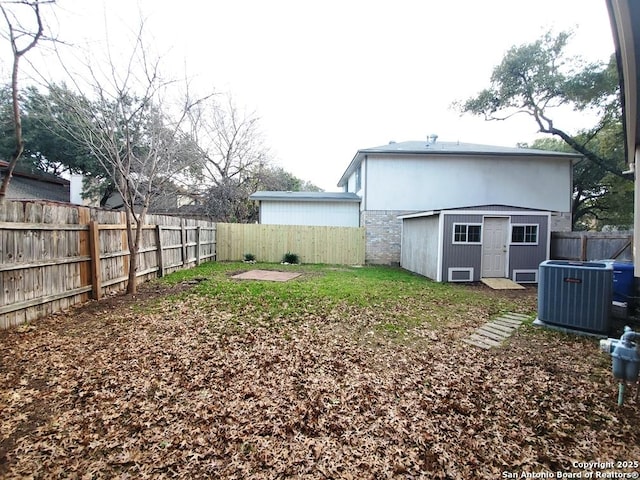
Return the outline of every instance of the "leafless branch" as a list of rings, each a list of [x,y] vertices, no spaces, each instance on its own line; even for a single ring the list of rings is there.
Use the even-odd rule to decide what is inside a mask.
[[[185,132],[185,125],[195,109],[208,97],[193,99],[188,95],[177,105],[170,101],[170,88],[175,86],[176,81],[163,79],[161,73],[161,58],[150,55],[143,38],[144,22],[141,22],[133,40],[131,50],[122,63],[116,62],[116,56],[107,51],[107,60],[104,73],[96,62],[86,62],[86,76],[80,80],[90,88],[83,90],[90,92],[91,97],[88,101],[81,95],[72,95],[63,100],[69,102],[68,110],[75,120],[68,133],[90,150],[105,170],[111,174],[113,183],[121,198],[128,218],[132,223],[127,225],[131,259],[128,292],[135,293],[137,260],[143,221],[153,198],[164,185],[168,185],[189,160],[181,142]],[[82,91],[79,79],[73,79],[76,89]]]
[[[12,100],[12,113],[14,128],[15,149],[12,155],[0,185],[0,201],[4,200],[16,165],[24,149],[24,144],[22,132],[22,125],[19,98],[19,69],[20,59],[28,52],[35,47],[43,35],[44,29],[40,9],[41,3],[54,3],[53,0],[42,1],[36,0],[32,1],[22,0],[23,1],[5,2],[0,3],[0,10],[5,20],[8,32],[8,37],[12,50],[13,58],[11,82]],[[10,13],[5,7],[7,3],[23,5],[30,8],[34,17],[37,26],[34,33],[17,27],[21,24]],[[22,48],[19,44],[26,35],[29,39]]]

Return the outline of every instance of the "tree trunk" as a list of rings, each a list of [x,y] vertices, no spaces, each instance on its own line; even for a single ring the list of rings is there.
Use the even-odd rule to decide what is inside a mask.
[[[137,293],[137,280],[138,254],[141,235],[141,223],[134,217],[128,209],[126,215],[126,222],[127,240],[130,253],[129,267],[127,288],[126,292],[133,295]],[[136,229],[134,235],[133,224],[134,219],[136,222]]]
[[[18,92],[19,61],[21,57],[36,45],[43,33],[43,24],[40,16],[39,3],[37,0],[33,2],[23,2],[32,8],[37,22],[38,28],[30,42],[22,49],[18,49],[17,40],[26,32],[18,32],[17,37],[14,25],[12,25],[8,15],[4,8],[0,5],[0,9],[6,21],[9,32],[9,40],[11,45],[13,56],[12,75],[11,79],[12,97],[12,113],[14,126],[15,148],[0,187],[0,202],[4,201],[13,172],[18,161],[24,149]]]
[[[602,158],[586,148],[565,132],[554,127],[544,129],[539,130],[543,133],[546,133],[558,136],[559,137],[572,148],[581,154],[587,159],[604,170],[618,177],[628,181],[633,181],[633,178],[629,177],[622,172],[623,171],[610,165]]]
[[[19,104],[18,91],[19,56],[14,52],[11,89],[12,87],[12,112],[14,127],[15,148],[0,186],[0,201],[4,200],[8,191],[8,187],[18,160],[22,154],[24,148],[24,144],[22,136],[22,127]]]

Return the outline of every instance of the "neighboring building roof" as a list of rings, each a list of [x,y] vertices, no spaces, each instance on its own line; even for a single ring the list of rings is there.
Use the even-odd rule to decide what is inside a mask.
[[[280,191],[258,191],[248,197],[250,200],[263,201],[263,200],[274,201],[295,201],[318,202],[361,202],[360,197],[354,193],[342,192],[302,192]]]
[[[560,152],[526,148],[495,146],[456,142],[431,142],[425,141],[392,142],[386,145],[359,150],[356,154],[339,181],[337,186],[343,186],[357,166],[362,162],[366,155],[373,154],[398,154],[441,155],[498,156],[521,157],[540,157],[576,160],[582,158],[581,154]]]
[[[70,194],[69,184],[63,184],[43,181],[14,175],[10,181],[7,198],[14,200],[49,200],[61,202],[69,202]]]
[[[18,200],[32,200],[36,199],[57,201],[62,202],[69,202],[70,198],[70,182],[67,180],[48,173],[40,172],[34,172],[23,169],[17,167],[14,171],[10,182],[7,194],[7,199]],[[4,173],[3,169],[8,166],[8,162],[0,160],[0,179],[4,178]]]

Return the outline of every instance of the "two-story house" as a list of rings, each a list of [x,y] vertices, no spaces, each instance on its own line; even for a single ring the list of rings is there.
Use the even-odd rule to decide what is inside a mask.
[[[571,230],[572,164],[579,159],[580,155],[523,148],[500,147],[454,142],[440,142],[433,138],[425,141],[393,142],[382,146],[358,150],[337,184],[350,199],[359,198],[359,218],[351,223],[366,228],[366,263],[398,265],[440,281],[476,281],[484,277],[503,277],[521,281],[536,281],[537,265],[549,257],[550,232]],[[269,223],[279,223],[278,218],[269,218]],[[262,191],[259,200],[268,200]],[[314,200],[324,201],[320,193]]]

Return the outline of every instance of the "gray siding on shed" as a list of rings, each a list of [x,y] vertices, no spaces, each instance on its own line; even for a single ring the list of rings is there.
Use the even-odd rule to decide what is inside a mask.
[[[511,227],[508,231],[508,252],[506,257],[508,278],[521,283],[537,282],[538,265],[549,257],[549,215],[539,212],[526,214],[527,210],[513,208],[500,210],[496,207],[480,207],[481,213],[473,213],[474,209],[466,208],[461,213],[452,213],[444,211],[418,216],[411,216],[402,219],[403,228],[402,232],[401,267],[434,279],[444,281],[480,281],[482,273],[483,244],[453,243],[454,224],[474,224],[483,226],[483,240],[485,217],[501,217],[509,220],[509,225],[538,225],[538,243],[534,245],[511,243]]]
[[[540,263],[548,259],[548,216],[538,215],[513,215],[511,218],[511,224],[523,224],[538,225],[538,245],[520,245],[516,243],[510,243],[509,258],[509,277],[514,280],[514,270],[537,270]],[[520,274],[521,281],[530,281],[530,275]]]
[[[405,219],[403,223],[401,253],[401,266],[408,270],[433,279],[437,279],[438,252],[439,236],[439,215],[434,216]]]
[[[509,278],[524,282],[531,282],[536,281],[531,272],[536,270],[541,262],[548,259],[547,251],[548,231],[548,215],[522,215],[519,210],[517,215],[502,211],[500,215],[510,216],[510,224],[538,225],[538,245],[527,245],[509,244],[508,265]],[[444,214],[442,277],[444,281],[448,281],[449,269],[456,269],[473,268],[472,281],[480,281],[482,273],[482,245],[471,244],[467,245],[461,244],[453,244],[453,224],[458,223],[469,223],[474,224],[483,223],[483,215],[463,214]],[[461,278],[458,273],[452,279]],[[509,230],[509,243],[511,234]]]
[[[482,245],[478,244],[453,244],[453,227],[454,223],[461,223],[482,224],[483,220],[483,215],[457,214],[444,214],[443,243],[442,277],[443,281],[448,281],[449,268],[473,268],[473,281],[479,281],[481,273]]]

